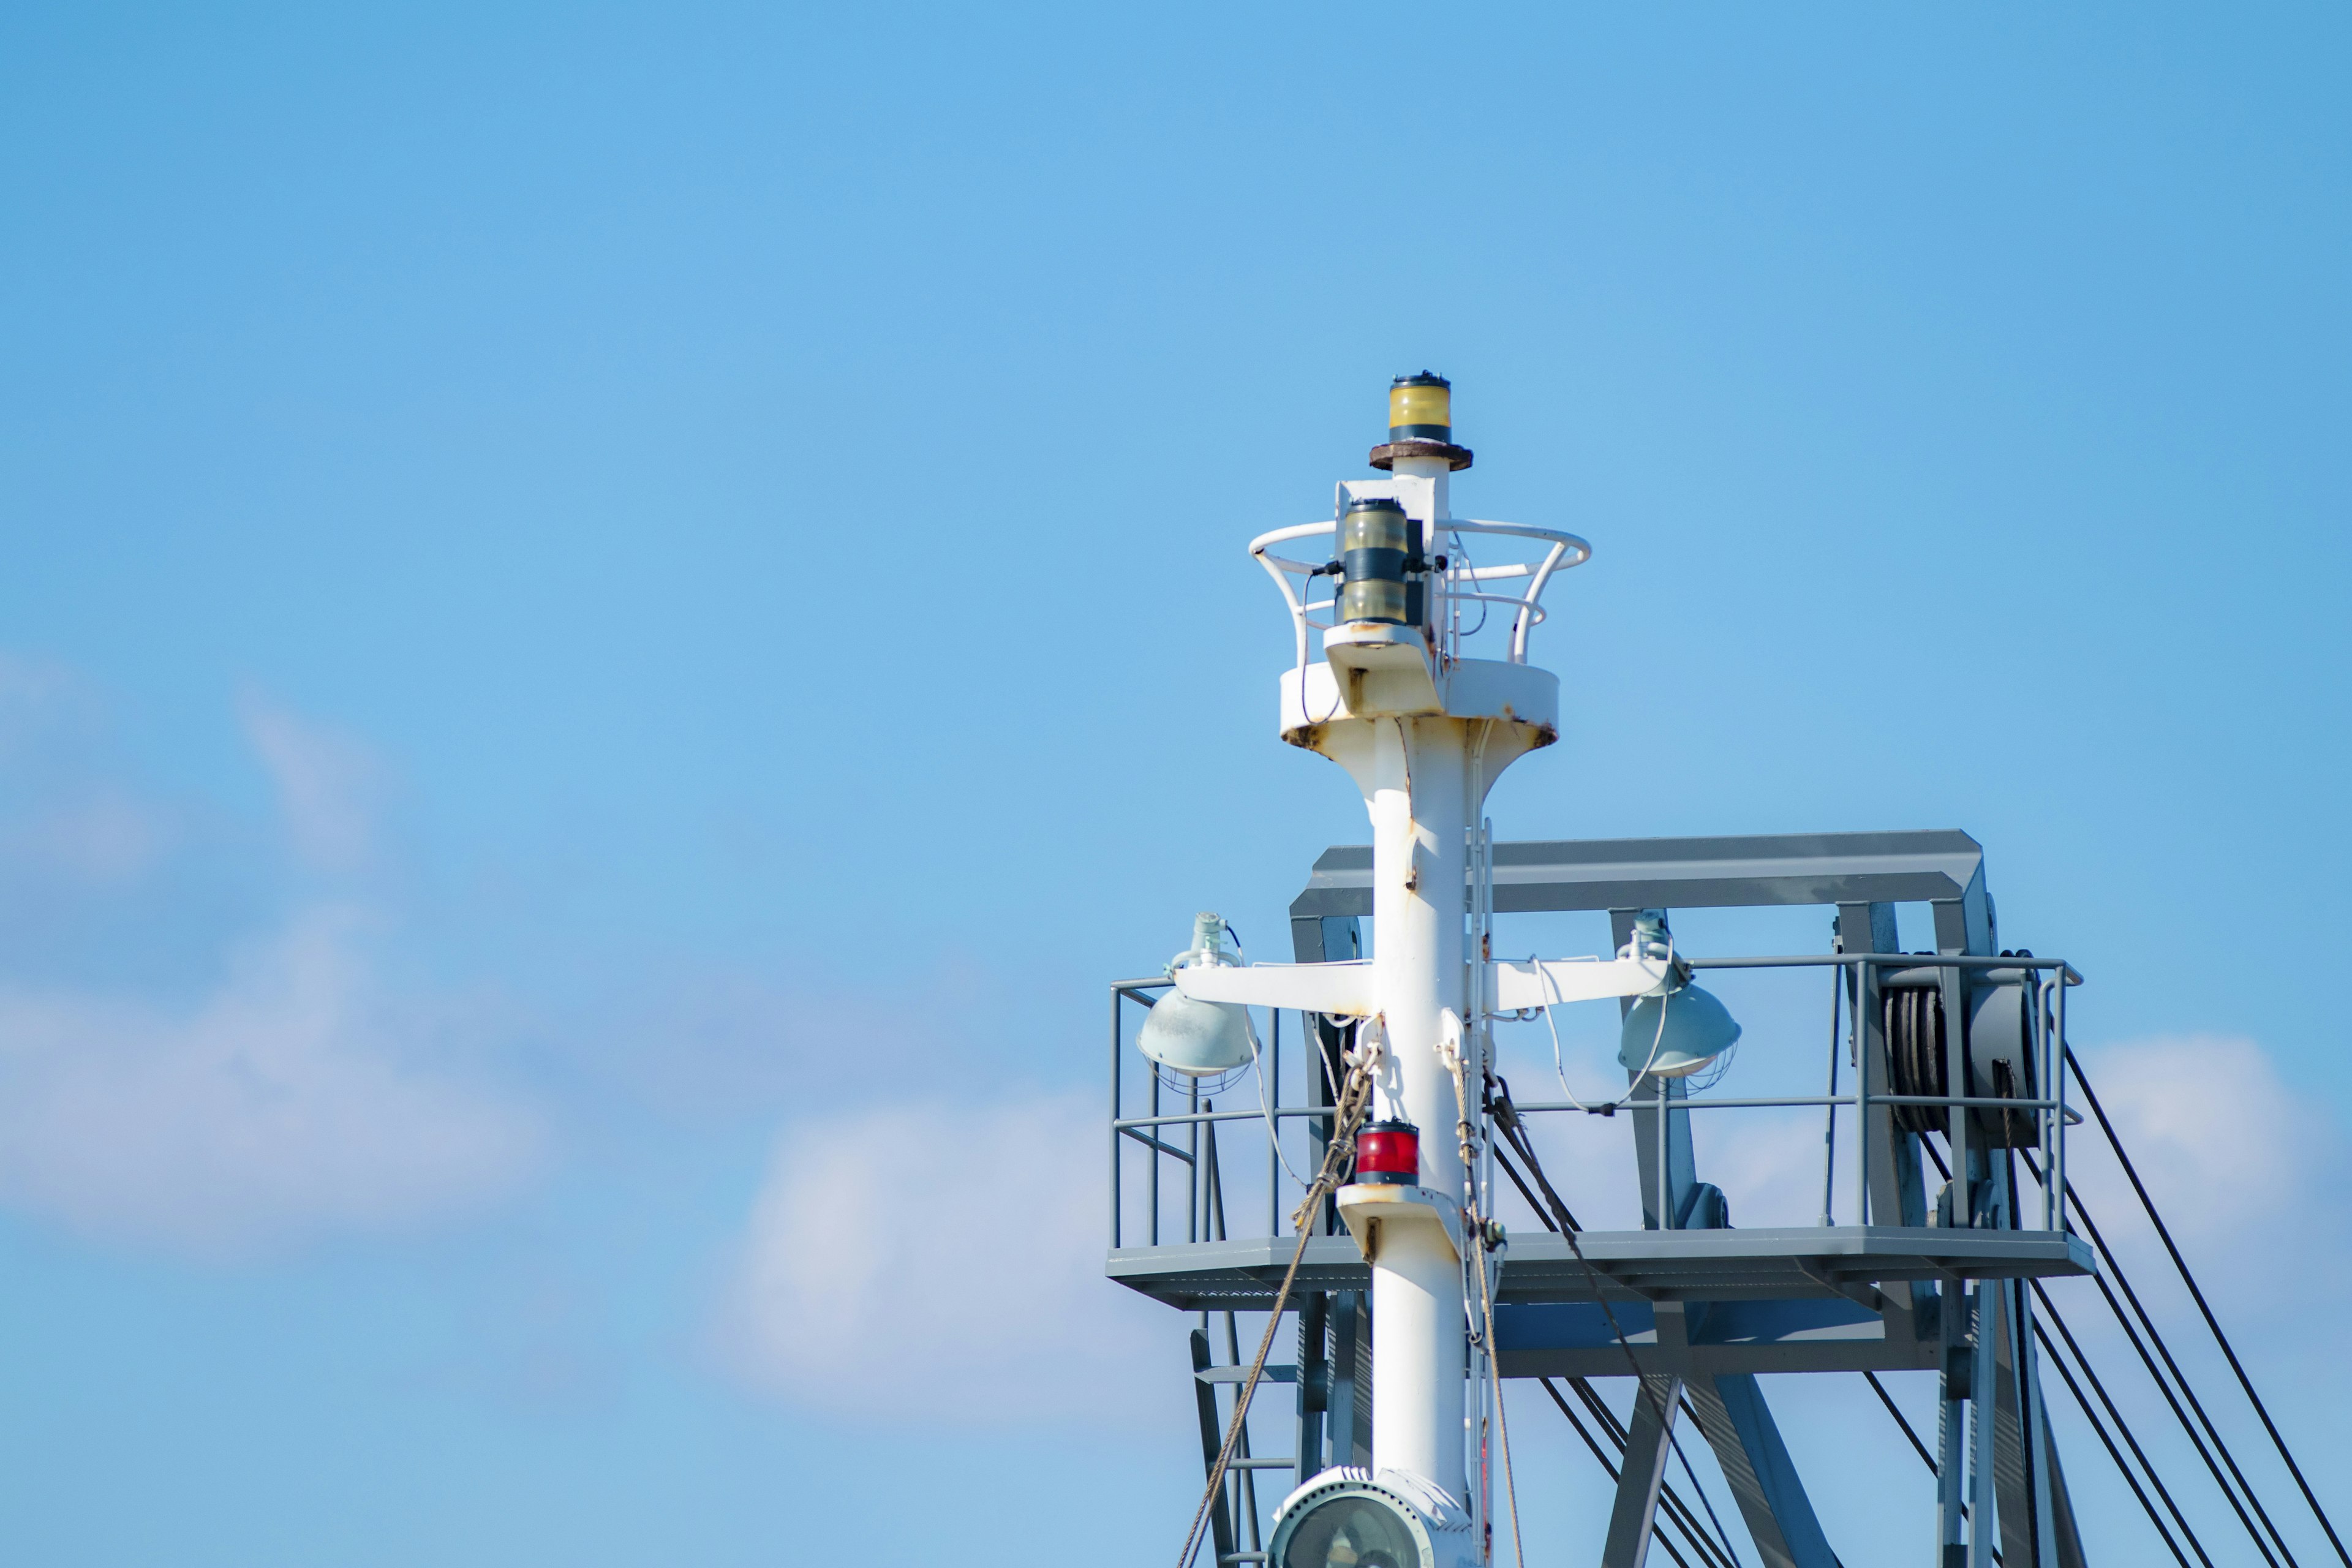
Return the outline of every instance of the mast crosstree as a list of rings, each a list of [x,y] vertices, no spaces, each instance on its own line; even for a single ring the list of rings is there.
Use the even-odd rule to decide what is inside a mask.
[[[1737,1560],[1701,1489],[1696,1511],[1669,1475],[1685,1428],[1711,1450],[1758,1558],[1769,1568],[1834,1568],[1832,1552],[1758,1381],[1765,1373],[1937,1373],[1937,1429],[1919,1446],[1936,1474],[1935,1568],[2077,1568],[2085,1557],[2041,1386],[2042,1280],[2098,1274],[2098,1258],[2069,1224],[2065,1146],[2078,1071],[2064,1043],[2070,964],[2000,948],[1979,845],[1958,831],[1495,843],[1485,798],[1509,763],[1559,738],[1559,680],[1528,659],[1546,587],[1592,552],[1574,533],[1455,516],[1450,485],[1473,455],[1454,442],[1450,385],[1426,372],[1391,387],[1390,439],[1371,453],[1384,478],[1340,482],[1328,520],[1275,530],[1249,545],[1282,592],[1295,637],[1278,690],[1280,738],[1339,763],[1365,801],[1371,842],[1324,852],[1289,910],[1294,963],[1240,964],[1221,951],[1214,915],[1168,973],[1112,987],[1110,1279],[1190,1313],[1214,1560],[1305,1568],[1484,1568],[1517,1523],[1494,1518],[1504,1383],[1536,1378],[1617,1479],[1613,1510],[1592,1528],[1603,1568],[1639,1568],[1654,1541],[1712,1563]],[[1740,1028],[1697,982],[1718,971],[1812,968],[1832,972],[1829,1088],[1822,1095],[1738,1099],[1711,1082]],[[1702,1179],[1690,1132],[1694,1113],[1800,1105],[1827,1115],[1819,1225],[1734,1229],[1726,1194]],[[1626,1092],[1612,1103],[1514,1100],[1494,1069],[1493,1025],[1616,1001]],[[1642,1229],[1581,1231],[1536,1160],[1536,1120],[1597,1111],[1630,1118]],[[1673,910],[1794,905],[1833,910],[1830,951],[1801,955],[1698,956],[1677,948]],[[1497,912],[1607,911],[1613,951],[1587,957],[1497,963],[1490,932]],[[1266,1143],[1265,1233],[1233,1235],[1226,1146],[1257,1124]],[[1252,1454],[1246,1408],[1261,1381],[1295,1384],[1295,1449],[1281,1458]],[[1288,1364],[1241,1365],[1239,1314],[1291,1316],[1298,1350]],[[1354,1159],[1346,1182],[1284,1224],[1285,1177],[1320,1168],[1333,1142]],[[1936,951],[1900,952],[1895,908],[1926,904]],[[1495,1219],[1498,1173],[1545,1227],[1508,1236]],[[1370,1104],[1360,1131],[1332,1113],[1350,1074],[1370,1075]],[[1592,1379],[1633,1379],[1632,1415],[1622,1422],[1593,1393]],[[1616,1455],[1605,1452],[1554,1383],[1565,1379]],[[1231,1365],[1211,1360],[1210,1330],[1222,1315]],[[1280,1475],[1288,1489],[1268,1510],[1257,1482]]]

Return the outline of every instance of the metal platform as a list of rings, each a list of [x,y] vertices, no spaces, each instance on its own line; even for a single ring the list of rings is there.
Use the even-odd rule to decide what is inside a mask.
[[[1563,1237],[1549,1232],[1514,1233],[1505,1254],[1497,1300],[1506,1305],[1593,1302],[1597,1272],[1612,1302],[1707,1301],[1827,1299],[1853,1300],[1876,1310],[1874,1287],[1883,1281],[2052,1277],[2093,1273],[2092,1254],[2079,1238],[2054,1232],[1872,1226],[1814,1227],[1778,1229],[1585,1231],[1578,1238],[1591,1270],[1574,1258]],[[1254,1237],[1182,1245],[1118,1248],[1108,1255],[1108,1277],[1153,1299],[1185,1310],[1262,1310],[1270,1307],[1297,1243],[1288,1238]],[[1296,1289],[1305,1292],[1369,1289],[1370,1273],[1351,1237],[1310,1237]]]

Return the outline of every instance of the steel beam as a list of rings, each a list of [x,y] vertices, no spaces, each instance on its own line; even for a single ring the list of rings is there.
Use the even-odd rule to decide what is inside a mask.
[[[1983,888],[1981,847],[1965,832],[1944,831],[1737,836],[1677,838],[1500,842],[1494,846],[1493,882],[1496,912],[1733,907],[1922,901],[1952,908],[1948,917],[1962,932],[1990,931],[1990,907]],[[1292,904],[1292,919],[1370,914],[1371,851],[1369,846],[1337,846],[1318,858],[1307,887]]]
[[[1839,1568],[1755,1377],[1746,1374],[1691,1380],[1687,1389],[1700,1428],[1706,1436],[1742,1514],[1759,1558],[1767,1568]]]
[[[1680,1379],[1670,1377],[1640,1378],[1601,1561],[1601,1568],[1643,1568],[1648,1553],[1659,1497],[1672,1453],[1671,1435],[1682,1384]]]

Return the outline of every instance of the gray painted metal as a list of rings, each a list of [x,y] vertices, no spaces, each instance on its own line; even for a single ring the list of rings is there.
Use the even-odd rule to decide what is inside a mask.
[[[1945,830],[1601,840],[1500,842],[1494,846],[1493,882],[1496,912],[1517,912],[1925,901],[1956,906],[1951,943],[1938,926],[1938,947],[1957,952],[1980,951],[1965,940],[1970,928],[1990,931],[1990,910],[1983,889],[1981,846],[1963,831]],[[1291,910],[1292,919],[1370,915],[1370,847],[1340,845],[1323,853]]]
[[[1660,1494],[1672,1450],[1670,1439],[1682,1384],[1675,1376],[1641,1378],[1601,1558],[1601,1568],[1643,1568]]]
[[[1223,1445],[1222,1425],[1213,1384],[1202,1375],[1213,1364],[1207,1331],[1195,1328],[1189,1336],[1199,1432],[1203,1450],[1204,1479],[1214,1476],[1216,1457]],[[1212,1543],[1220,1562],[1236,1550],[1233,1522],[1228,1505],[1230,1489],[1221,1489],[1211,1508]]]
[[[1699,1426],[1708,1439],[1766,1568],[1839,1568],[1754,1376],[1742,1374],[1692,1380],[1688,1390]]]
[[[1594,1300],[1591,1278],[1556,1235],[1512,1237],[1496,1310],[1498,1371],[1504,1375],[1624,1376],[1630,1355],[1645,1380],[1683,1381],[1765,1563],[1824,1568],[1834,1563],[1755,1379],[1762,1372],[1944,1369],[1939,1566],[1985,1563],[1997,1519],[2010,1568],[2083,1568],[2082,1546],[2044,1411],[2018,1279],[2094,1271],[2088,1249],[2061,1234],[2008,1229],[2005,1160],[1970,1145],[1969,1117],[1955,1115],[1958,1209],[1933,1226],[1920,1140],[1895,1125],[1877,992],[1897,970],[1878,957],[1895,954],[1895,903],[1929,902],[1942,967],[1903,976],[1945,989],[1945,1016],[1963,1016],[1963,974],[2001,963],[1979,846],[1963,832],[1925,832],[1498,844],[1493,849],[1496,911],[1608,910],[1620,946],[1638,910],[1831,903],[1839,909],[1838,954],[1703,961],[1701,968],[1842,963],[1860,1047],[1863,1162],[1856,1167],[1851,1226],[1749,1231],[1696,1229],[1709,1189],[1689,1157],[1688,1107],[1670,1101],[1633,1110],[1646,1230],[1580,1235],[1630,1343],[1621,1345]],[[1220,1111],[1156,1126],[1120,1116],[1115,998],[1112,1149],[1130,1139],[1146,1150],[1154,1195],[1163,1156],[1188,1167],[1188,1204],[1217,1211],[1185,1221],[1189,1245],[1117,1247],[1107,1272],[1130,1288],[1190,1310],[1246,1311],[1269,1306],[1293,1241],[1223,1237],[1213,1121],[1258,1114]],[[1303,1479],[1327,1464],[1368,1460],[1369,1272],[1328,1211],[1309,1242],[1294,1303],[1301,1326],[1296,1378],[1300,1443],[1286,1466]],[[1370,913],[1370,848],[1340,847],[1325,853],[1292,909],[1294,959],[1307,963],[1361,956],[1360,917]],[[1316,1110],[1328,1102],[1313,1052],[1329,1057],[1341,1037],[1320,1024],[1304,1032],[1307,1068],[1305,1117],[1319,1153]],[[1643,1465],[1628,1467],[1619,1512],[1654,1494]],[[1214,1412],[1214,1385],[1239,1370],[1211,1367],[1194,1384]],[[1969,1308],[1985,1302],[1984,1354],[1977,1354]],[[1612,1528],[1607,1562],[1620,1562],[1624,1535]]]
[[[2093,1272],[2092,1254],[2081,1239],[2062,1233],[1926,1227],[1808,1226],[1780,1229],[1693,1231],[1584,1231],[1578,1239],[1612,1300],[1844,1299],[1889,1280],[2071,1276]],[[1283,1237],[1243,1237],[1192,1244],[1118,1247],[1107,1259],[1108,1278],[1185,1310],[1260,1310],[1270,1305],[1295,1244]],[[1498,1304],[1595,1300],[1591,1275],[1556,1234],[1527,1233],[1512,1237],[1502,1265]],[[1310,1237],[1300,1269],[1299,1290],[1368,1290],[1370,1273],[1351,1237]]]

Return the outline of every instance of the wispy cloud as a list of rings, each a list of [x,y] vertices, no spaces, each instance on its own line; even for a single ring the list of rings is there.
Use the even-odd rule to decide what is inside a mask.
[[[312,908],[238,955],[222,986],[192,1007],[176,1011],[119,997],[15,985],[0,989],[0,1200],[107,1238],[216,1256],[336,1230],[404,1226],[476,1205],[510,1191],[538,1165],[544,1142],[535,1119],[500,1098],[416,1062],[434,1047],[435,1021],[405,1016],[375,993],[360,937],[364,917],[351,909]]]
[[[728,1363],[753,1386],[803,1403],[877,1418],[981,1422],[1045,1418],[1117,1419],[1123,1392],[1152,1397],[1181,1361],[1176,1315],[1110,1285],[1103,1277],[1105,1181],[1099,1106],[1086,1097],[1055,1096],[988,1105],[919,1104],[794,1123],[782,1133],[770,1172],[752,1209],[721,1320]]]
[[[161,991],[127,979],[96,980],[69,962],[63,974],[21,950],[0,988],[0,1203],[116,1242],[206,1256],[231,1256],[331,1232],[409,1226],[492,1202],[523,1184],[544,1161],[547,1139],[539,1117],[478,1072],[480,1050],[496,1032],[468,1011],[396,993],[380,982],[376,952],[384,916],[347,878],[332,900],[286,893],[274,918],[236,930],[191,930],[223,919],[209,899],[177,907],[169,879],[150,875],[183,847],[163,827],[172,817],[106,769],[92,692],[49,667],[0,659],[0,862],[18,868],[23,920],[58,919],[89,884],[105,883],[110,901],[87,921],[84,942],[166,938],[214,950],[210,983]],[[384,772],[362,744],[252,695],[241,705],[246,737],[278,787],[275,831],[308,869],[342,873],[363,869],[376,854],[373,809]],[[226,840],[247,863],[270,840],[239,830]]]
[[[247,693],[240,704],[241,720],[251,745],[271,777],[291,845],[307,866],[320,871],[353,871],[365,868],[375,854],[376,809],[383,790],[383,770],[371,750],[353,737],[304,719],[255,693]]]

